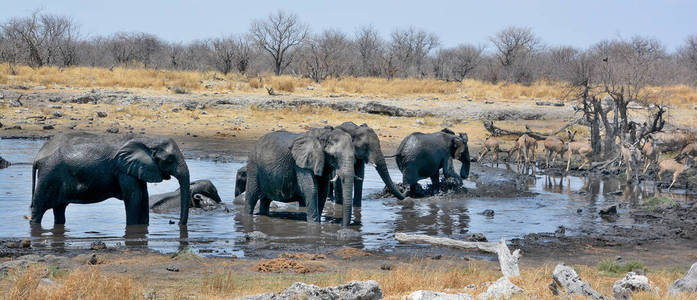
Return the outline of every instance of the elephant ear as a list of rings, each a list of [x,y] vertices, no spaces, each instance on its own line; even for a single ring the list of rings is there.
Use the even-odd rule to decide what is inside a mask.
[[[465,145],[460,137],[454,136],[450,138],[450,149],[451,157],[454,159],[459,159],[460,154],[464,151]]]
[[[323,147],[317,139],[312,137],[303,135],[297,138],[293,143],[291,148],[291,152],[296,164],[298,167],[312,170],[315,175],[318,176],[322,175],[324,164],[324,156]]]
[[[163,181],[162,173],[152,157],[151,152],[143,143],[135,141],[129,141],[118,150],[114,157],[118,169],[125,173],[147,182],[159,182]]]

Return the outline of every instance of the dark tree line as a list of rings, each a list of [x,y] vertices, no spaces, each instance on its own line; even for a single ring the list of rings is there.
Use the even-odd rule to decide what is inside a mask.
[[[91,66],[111,68],[118,66],[135,66],[148,68],[186,70],[215,70],[224,74],[235,73],[252,76],[268,72],[307,77],[318,82],[330,77],[365,76],[392,78],[433,78],[450,81],[460,81],[467,78],[496,82],[530,83],[542,79],[568,81],[578,75],[569,72],[581,57],[608,58],[605,65],[593,63],[592,69],[604,71],[593,76],[592,85],[598,84],[616,101],[620,116],[625,111],[628,98],[633,101],[643,97],[636,88],[648,84],[654,85],[683,83],[693,85],[697,84],[697,35],[689,36],[677,51],[669,52],[656,40],[642,37],[601,41],[584,49],[567,46],[546,46],[530,28],[510,27],[493,34],[486,43],[477,45],[465,43],[454,47],[443,47],[436,33],[412,27],[396,29],[384,36],[372,26],[362,26],[351,34],[332,29],[313,31],[294,14],[281,11],[271,14],[266,18],[252,21],[248,30],[239,30],[239,34],[182,43],[165,41],[152,34],[141,32],[119,32],[106,36],[85,36],[80,33],[80,27],[71,17],[41,13],[37,11],[28,16],[11,18],[0,23],[0,62],[9,63],[13,73],[18,63],[38,68],[44,66]],[[630,125],[622,123],[620,130]]]

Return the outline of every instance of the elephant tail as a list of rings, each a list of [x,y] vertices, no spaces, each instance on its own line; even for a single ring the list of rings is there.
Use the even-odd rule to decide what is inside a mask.
[[[33,207],[34,203],[34,197],[36,181],[37,165],[37,164],[35,161],[32,165],[32,197],[31,206],[29,207]]]

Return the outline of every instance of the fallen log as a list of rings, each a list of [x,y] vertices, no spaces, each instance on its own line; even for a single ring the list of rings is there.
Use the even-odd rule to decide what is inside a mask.
[[[517,249],[511,253],[503,238],[498,242],[472,242],[462,241],[446,238],[435,237],[424,235],[400,233],[399,232],[395,234],[395,238],[401,243],[426,243],[450,247],[468,249],[478,249],[483,251],[497,254],[503,276],[506,277],[520,276],[520,273],[518,263],[520,256],[520,250]]]
[[[494,125],[493,121],[488,120],[484,120],[483,124],[486,130],[490,132],[492,136],[511,135],[520,136],[526,134],[538,140],[543,140],[550,136],[556,135],[562,132],[567,129],[567,128],[576,124],[583,119],[581,117],[577,117],[577,118],[569,122],[560,128],[555,131],[548,134],[541,133],[533,131],[526,127],[526,131],[520,131],[504,129]]]

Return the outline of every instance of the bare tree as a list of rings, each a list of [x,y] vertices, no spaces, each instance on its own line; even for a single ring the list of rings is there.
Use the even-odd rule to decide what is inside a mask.
[[[538,48],[540,44],[539,38],[534,34],[530,28],[518,27],[509,27],[500,31],[495,35],[489,38],[495,48],[495,54],[498,61],[504,69],[509,80],[516,82],[529,82],[533,80],[530,68],[532,56]]]
[[[380,36],[377,30],[372,26],[365,26],[358,29],[355,35],[355,39],[356,49],[358,53],[360,65],[359,70],[359,74],[365,76],[381,76],[381,58],[384,52],[384,41]]]
[[[268,16],[266,20],[258,20],[253,22],[251,26],[250,33],[261,48],[268,53],[273,58],[275,75],[280,75],[283,71],[293,60],[293,55],[290,51],[304,41],[308,34],[308,27],[300,22],[296,14],[288,13],[279,10],[279,11]]]
[[[127,64],[130,62],[142,63],[144,67],[148,67],[154,55],[165,48],[163,42],[154,35],[142,32],[120,32],[113,35],[110,40],[108,48],[117,64]]]
[[[684,64],[690,72],[692,76],[693,84],[697,83],[697,35],[691,35],[686,38],[685,44],[681,46],[678,50],[678,55],[680,59]]]
[[[233,70],[234,65],[235,51],[235,47],[233,38],[230,37],[226,38],[220,38],[212,40],[211,43],[212,50],[214,54],[214,65],[217,70],[226,75]]]
[[[13,41],[19,52],[23,52],[26,58],[27,64],[33,67],[40,67],[46,64],[55,64],[59,57],[61,51],[71,54],[70,61],[74,60],[73,49],[66,49],[67,42],[73,42],[77,37],[77,26],[69,17],[53,15],[41,14],[39,10],[32,12],[31,16],[13,18],[1,25],[5,38]]]
[[[440,44],[438,37],[434,33],[430,33],[423,30],[417,30],[412,27],[405,30],[394,30],[391,35],[390,51],[398,64],[404,77],[411,76],[425,77],[424,63],[427,56],[430,52]]]
[[[337,30],[326,30],[320,34],[309,39],[308,40],[302,52],[302,64],[307,75],[316,82],[320,82],[328,77],[339,77],[343,75],[348,68],[348,55],[351,50],[351,44],[345,34]]]

